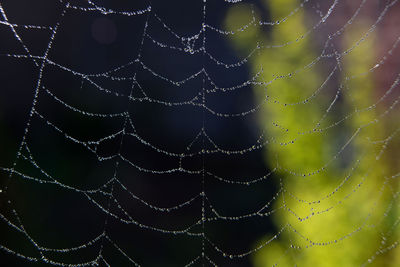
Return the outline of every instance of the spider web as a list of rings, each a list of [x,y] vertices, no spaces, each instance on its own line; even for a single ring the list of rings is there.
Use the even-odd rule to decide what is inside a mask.
[[[346,1],[302,1],[278,19],[271,19],[261,3],[237,0],[193,1],[144,1],[137,3],[102,1],[0,1],[2,85],[5,117],[1,136],[4,153],[1,158],[1,205],[2,237],[0,243],[5,262],[66,266],[219,266],[248,266],[255,255],[271,249],[278,240],[286,244],[283,255],[275,255],[271,263],[278,265],[289,253],[296,263],[301,260],[301,254],[316,247],[337,246],[365,232],[379,232],[382,241],[364,262],[369,263],[398,246],[398,168],[364,167],[368,157],[376,157],[377,164],[392,157],[395,167],[398,147],[398,122],[391,123],[383,137],[376,139],[369,129],[382,129],[382,123],[396,117],[398,110],[400,73],[394,64],[400,38],[400,33],[391,31],[376,60],[365,70],[346,73],[345,60],[359,49],[400,10],[398,1],[359,1],[352,5]],[[295,223],[312,225],[312,220],[340,212],[370,186],[376,188],[376,192],[349,232],[332,236],[317,240]],[[313,135],[335,142],[320,166],[300,169],[287,163],[273,147],[284,150]],[[314,55],[286,73],[272,72],[257,61],[266,50],[279,54],[312,39]],[[392,63],[395,74],[386,76],[377,90],[377,96],[364,106],[357,105],[357,90],[352,88],[351,81],[374,77]],[[280,82],[295,79],[301,83],[310,72],[324,68],[320,84],[306,93],[293,92],[288,99],[280,90]],[[296,29],[294,38],[275,43],[268,42],[263,36],[278,31],[302,12],[311,14],[305,29]],[[282,121],[265,121],[264,113],[270,106],[282,112],[297,108],[306,110],[307,118],[297,118],[305,125],[295,130],[282,116]],[[297,188],[312,188],[312,182],[341,165],[345,171],[335,174],[330,189],[308,199]],[[223,26],[226,13],[237,6],[248,8],[248,22],[231,29]],[[346,31],[363,18],[375,4],[374,14],[353,42],[344,47],[337,45],[346,37]],[[253,33],[260,29],[245,50],[238,53],[232,47],[230,39]],[[350,130],[350,120],[375,112]],[[343,99],[347,93],[354,99],[349,109],[342,109]],[[296,211],[302,205],[316,206],[309,214]],[[356,149],[360,142],[374,148],[362,153]],[[273,218],[282,212],[293,219],[284,222]],[[311,103],[317,103],[321,112],[314,116]],[[353,6],[347,16],[340,17],[340,11]],[[389,246],[383,241],[394,237]],[[331,97],[329,101],[320,100],[325,95]],[[328,138],[333,134],[338,136],[333,140]],[[272,128],[280,134],[274,136]]]

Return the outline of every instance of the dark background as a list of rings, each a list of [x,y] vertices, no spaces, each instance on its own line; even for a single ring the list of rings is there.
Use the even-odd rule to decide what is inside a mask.
[[[19,26],[15,28],[24,45],[19,42],[9,25],[0,24],[0,167],[11,168],[16,161],[15,171],[43,180],[50,180],[39,171],[43,170],[64,184],[83,190],[99,188],[115,175],[134,194],[154,206],[167,207],[177,205],[199,194],[202,189],[202,174],[173,173],[160,175],[141,171],[118,159],[98,161],[94,153],[66,138],[63,133],[83,141],[95,140],[121,130],[124,124],[124,117],[96,118],[80,114],[57,102],[45,89],[72,107],[92,113],[118,113],[128,111],[138,135],[148,142],[166,151],[182,153],[199,132],[203,123],[208,134],[219,146],[228,150],[243,149],[255,143],[261,133],[255,122],[256,116],[221,118],[204,111],[201,107],[190,105],[166,106],[146,101],[128,100],[130,90],[135,99],[144,97],[142,91],[131,81],[134,76],[149,97],[168,102],[186,101],[201,93],[203,74],[178,87],[159,78],[133,62],[138,55],[145,22],[149,15],[147,32],[157,41],[185,49],[185,43],[171,35],[153,15],[155,13],[179,35],[188,37],[200,32],[202,20],[203,1],[152,1],[152,13],[134,16],[102,14],[98,11],[67,10],[61,18],[65,2],[52,0],[0,0],[1,4],[11,24],[52,26],[61,21],[47,58],[66,69],[47,63],[44,67],[35,109],[44,119],[35,114],[29,119],[39,75],[40,58],[33,59],[26,55],[43,57],[52,32],[45,29],[29,29]],[[123,223],[107,215],[83,194],[57,185],[29,180],[3,169],[0,173],[0,187],[6,192],[0,193],[0,210],[5,219],[0,221],[1,245],[26,256],[41,257],[27,237],[7,225],[6,220],[18,224],[14,209],[30,237],[42,246],[52,248],[73,247],[89,241],[105,230],[108,236],[136,262],[144,266],[183,266],[201,254],[201,238],[182,235],[165,234]],[[159,47],[148,38],[144,38],[140,60],[152,70],[174,81],[182,80],[201,69],[203,65],[210,76],[220,87],[234,86],[249,79],[248,65],[227,69],[202,56]],[[206,174],[204,189],[209,200],[221,215],[234,216],[256,211],[277,192],[274,178],[248,186],[224,183]],[[253,249],[258,241],[266,235],[275,233],[270,217],[252,217],[241,221],[219,220],[205,223],[205,235],[224,251],[235,254]],[[183,167],[190,169],[202,169],[203,159],[205,170],[233,180],[242,181],[269,173],[263,151],[256,150],[242,155],[228,155],[219,153],[200,155],[183,160]],[[124,209],[138,222],[167,230],[184,229],[201,218],[201,197],[183,208],[169,212],[157,211],[132,198],[119,185],[113,185],[113,195]],[[125,136],[119,151],[120,135],[99,144],[96,155],[105,157],[120,153],[132,162],[146,169],[161,170],[176,168],[179,160],[156,151],[131,136]],[[46,257],[58,262],[75,263],[94,260],[103,245],[103,257],[113,266],[128,266],[133,265],[106,239],[86,248],[66,253],[45,252]],[[252,87],[248,86],[230,93],[218,93],[206,95],[205,103],[212,109],[224,113],[234,113],[246,110],[253,105]],[[239,60],[227,37],[207,29],[206,50],[228,64]],[[231,5],[221,0],[208,2],[206,23],[223,29],[224,16]],[[223,256],[206,242],[205,254],[220,266],[251,266],[251,257],[233,260]],[[145,1],[96,1],[96,4],[115,10],[130,10],[145,9],[149,3]],[[112,93],[102,91],[73,71],[85,74],[102,73],[128,63],[132,64],[111,74],[129,79],[115,80],[102,76],[89,78]],[[0,262],[2,266],[26,266],[31,263],[1,249]],[[24,146],[18,159],[17,154],[28,120],[31,124],[25,140],[39,168],[23,158],[29,155]],[[108,205],[108,196],[97,193],[89,195],[96,201],[124,219],[115,202]],[[212,149],[212,145],[201,137],[192,146],[190,152],[199,152],[203,147]],[[72,1],[71,6],[92,7],[84,1]],[[205,217],[214,217],[207,202]],[[202,35],[194,43],[193,49],[201,47]],[[264,19],[268,19],[267,13],[260,5],[259,10]],[[210,265],[206,260],[199,260],[196,265]],[[46,120],[60,128],[61,133],[49,125]],[[30,264],[37,266],[48,265],[42,261]],[[111,192],[109,184],[103,187],[103,192]],[[213,86],[206,80],[204,88],[209,89]],[[195,227],[192,232],[201,232],[201,227]],[[135,132],[129,125],[125,132]]]

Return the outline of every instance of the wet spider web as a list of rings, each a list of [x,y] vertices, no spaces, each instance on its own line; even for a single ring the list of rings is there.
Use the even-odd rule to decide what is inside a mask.
[[[345,30],[359,20],[370,1],[360,1],[346,19],[333,24],[344,1],[303,1],[276,21],[261,13],[261,3],[247,1],[197,1],[121,3],[102,1],[61,1],[22,2],[25,8],[3,0],[0,6],[2,34],[7,41],[1,50],[2,78],[12,119],[5,120],[15,132],[3,138],[8,145],[1,166],[1,202],[2,238],[0,247],[7,260],[21,260],[14,264],[38,264],[64,266],[207,266],[228,265],[247,266],[254,254],[267,250],[283,235],[297,236],[302,242],[289,241],[284,255],[276,255],[276,264],[290,251],[301,252],[316,246],[333,246],[385,222],[385,215],[398,209],[396,181],[399,176],[398,170],[381,174],[376,201],[388,198],[385,214],[380,214],[375,204],[367,206],[368,212],[351,231],[330,239],[314,240],[290,221],[278,226],[271,218],[280,212],[286,213],[305,225],[315,217],[328,216],[352,201],[352,197],[364,189],[374,165],[360,179],[356,174],[366,155],[348,156],[360,136],[386,119],[398,111],[400,72],[395,75],[374,101],[362,107],[356,105],[342,114],[336,109],[351,80],[372,76],[393,58],[400,39],[397,35],[369,69],[350,76],[343,70],[343,59],[362,46],[399,5],[397,0],[381,3],[374,17],[353,43],[341,50],[335,48],[335,42],[343,38]],[[307,135],[327,136],[356,117],[379,109],[372,119],[359,124],[336,144],[322,165],[313,169],[297,169],[265,154],[270,146],[291,147]],[[250,64],[265,51],[273,49],[278,53],[289,47],[295,47],[314,36],[319,37],[314,58],[287,73],[275,73],[265,80],[267,70],[261,64],[251,70]],[[299,13],[312,10],[316,14],[304,31],[298,31],[293,39],[279,43],[267,43],[260,32],[248,50],[237,57],[229,44],[229,38],[242,35],[259,27],[263,33],[289,22]],[[282,111],[298,107],[306,109],[323,94],[331,95],[332,99],[324,104],[318,118],[297,131],[280,121],[267,121],[281,133],[278,139],[258,123],[266,106],[276,106]],[[310,200],[304,199],[287,186],[282,174],[298,179],[316,179],[339,161],[348,168],[329,191]],[[290,102],[269,91],[271,87],[283,80],[306,77],[306,73],[325,64],[328,68],[319,86]],[[247,23],[230,30],[223,26],[222,20],[226,12],[236,5],[246,5],[249,11]],[[374,155],[378,161],[397,139],[399,128],[395,126],[383,140],[368,139],[369,145],[377,147]],[[299,205],[316,205],[339,196],[326,207],[301,215],[285,199],[291,199]],[[385,239],[397,231],[399,220],[398,215],[381,236]],[[387,246],[381,246],[374,254],[383,254],[397,247],[398,240]],[[262,92],[254,98],[252,88],[261,88]],[[380,220],[371,222],[375,214]]]

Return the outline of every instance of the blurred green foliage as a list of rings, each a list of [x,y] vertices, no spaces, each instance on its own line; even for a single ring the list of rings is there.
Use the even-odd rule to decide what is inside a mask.
[[[276,236],[266,236],[260,243],[271,242],[254,255],[253,262],[256,267],[277,265],[284,266],[358,266],[371,261],[373,266],[400,266],[400,257],[395,249],[387,249],[398,239],[399,233],[397,229],[398,205],[393,190],[397,187],[395,179],[389,179],[394,167],[388,158],[395,155],[388,153],[378,156],[383,144],[372,140],[384,140],[390,133],[386,126],[390,117],[380,116],[385,109],[380,110],[375,104],[379,98],[370,68],[376,63],[376,38],[373,33],[360,43],[356,43],[374,22],[361,18],[345,30],[329,48],[336,58],[330,65],[322,59],[310,65],[319,55],[321,47],[314,45],[313,34],[301,38],[313,24],[305,9],[300,9],[295,14],[266,30],[257,25],[233,35],[230,39],[240,55],[244,55],[255,48],[258,41],[273,47],[259,50],[250,60],[251,73],[256,74],[262,69],[261,78],[268,86],[253,86],[255,103],[263,102],[258,121],[265,133],[265,138],[270,140],[265,149],[265,159],[271,169],[277,168],[277,180],[284,188],[274,205],[273,221],[282,232]],[[227,15],[225,23],[228,30],[235,30],[252,19],[252,7],[243,4],[232,7]],[[264,0],[265,8],[270,12],[271,20],[276,21],[283,18],[301,4],[296,0]],[[338,52],[357,45],[345,55]],[[327,110],[335,98],[334,104]]]

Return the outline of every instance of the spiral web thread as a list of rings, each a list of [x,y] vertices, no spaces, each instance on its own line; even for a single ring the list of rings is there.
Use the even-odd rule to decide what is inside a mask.
[[[329,7],[306,32],[299,32],[297,38],[285,43],[266,44],[260,39],[248,54],[236,62],[225,62],[207,49],[207,36],[209,32],[227,37],[245,32],[255,26],[274,27],[289,21],[299,10],[306,8],[310,1],[306,0],[278,21],[260,21],[253,12],[251,20],[236,30],[228,31],[207,23],[207,1],[203,0],[202,18],[198,32],[191,36],[183,36],[176,32],[161,15],[157,14],[150,2],[143,10],[116,10],[101,6],[90,0],[81,5],[74,5],[62,0],[63,9],[55,25],[24,25],[7,19],[7,11],[0,5],[1,25],[9,29],[25,52],[20,54],[9,53],[0,55],[15,60],[31,60],[38,70],[38,75],[31,106],[23,135],[12,166],[0,168],[9,177],[1,191],[5,196],[11,179],[27,179],[39,184],[49,184],[82,195],[90,203],[106,215],[102,232],[93,234],[93,239],[74,247],[47,247],[37,242],[25,228],[17,210],[13,206],[12,199],[8,200],[7,205],[12,212],[8,215],[0,214],[1,220],[7,224],[10,231],[21,233],[37,252],[37,256],[26,255],[0,244],[1,250],[31,262],[41,262],[58,266],[89,266],[101,264],[110,265],[103,253],[104,244],[111,244],[115,251],[135,266],[147,265],[132,257],[108,233],[110,217],[119,223],[168,235],[186,235],[201,242],[201,250],[196,258],[189,259],[186,267],[202,262],[217,266],[216,262],[205,252],[210,248],[225,257],[233,259],[246,257],[262,249],[268,249],[268,245],[286,231],[299,236],[312,246],[328,246],[348,238],[369,226],[367,217],[361,225],[355,226],[353,231],[332,240],[313,241],[308,238],[306,233],[299,232],[289,223],[281,226],[274,236],[252,249],[236,253],[227,251],[207,235],[207,223],[215,221],[239,221],[254,217],[270,217],[279,210],[286,211],[305,223],[314,216],[321,216],[341,206],[345,201],[351,201],[351,196],[361,190],[366,177],[359,181],[346,197],[330,207],[302,217],[285,205],[275,205],[276,200],[283,194],[302,203],[315,204],[332,197],[351,179],[362,158],[357,159],[350,171],[331,192],[320,198],[309,201],[302,199],[291,192],[281,183],[274,197],[248,213],[228,216],[217,210],[208,196],[206,179],[214,179],[226,184],[249,186],[267,180],[276,172],[284,172],[291,176],[311,177],[325,171],[332,163],[340,158],[343,152],[364,129],[392,113],[397,106],[399,98],[391,98],[398,90],[400,73],[376,102],[371,105],[352,111],[336,121],[323,127],[318,127],[332,111],[345,84],[341,84],[322,117],[314,127],[298,133],[298,137],[314,134],[323,134],[345,123],[356,115],[375,109],[382,102],[389,101],[390,105],[372,121],[359,127],[323,166],[310,172],[303,173],[281,166],[278,159],[274,168],[260,177],[224,177],[207,169],[204,159],[213,154],[230,155],[245,155],[253,151],[267,149],[269,144],[278,142],[262,131],[252,145],[241,148],[224,148],[208,133],[206,116],[215,116],[224,119],[242,118],[257,113],[265,105],[280,105],[283,110],[299,105],[306,105],[320,95],[330,80],[341,71],[340,60],[359,47],[376,29],[390,10],[398,4],[397,0],[387,2],[377,18],[353,45],[340,53],[328,53],[333,40],[341,36],[345,29],[357,19],[367,0],[362,1],[349,20],[326,36],[323,48],[315,59],[302,67],[285,74],[276,74],[272,80],[265,81],[260,78],[264,71],[262,67],[245,82],[229,87],[219,86],[207,69],[204,62],[209,61],[228,70],[244,68],[249,61],[265,49],[278,49],[295,45],[305,39],[322,27],[331,19],[340,0],[330,1]],[[97,13],[104,16],[141,16],[145,18],[141,34],[139,49],[135,58],[128,59],[126,63],[101,73],[83,73],[53,61],[49,55],[62,25],[64,16],[71,14]],[[85,190],[63,182],[40,165],[28,143],[32,121],[43,121],[44,125],[70,142],[80,145],[95,156],[99,163],[114,161],[114,175],[99,187]],[[136,131],[133,115],[129,111],[128,106],[138,102],[154,104],[171,108],[189,106],[202,112],[201,128],[184,150],[177,152],[167,150],[147,140]],[[250,86],[267,87],[277,81],[301,75],[319,62],[332,58],[339,59],[321,85],[307,98],[288,103],[268,96],[266,89],[264,98],[255,103],[254,107],[235,113],[225,113],[207,105],[207,100],[217,93],[231,93]],[[135,194],[119,179],[119,166],[121,162],[140,172],[162,175],[180,173],[199,177],[201,184],[198,193],[188,200],[170,207],[157,206]],[[127,99],[129,104],[122,113],[97,113],[77,107],[58,96],[43,81],[44,69],[49,66],[79,78],[86,84],[90,85],[100,94],[113,98]],[[94,140],[82,140],[69,134],[68,129],[54,122],[36,108],[44,94],[70,112],[89,118],[116,119],[124,121],[122,128],[114,133]],[[114,193],[115,188],[125,191],[133,201],[162,214],[188,207],[197,201],[201,202],[200,216],[191,224],[177,230],[168,224],[165,228],[143,223],[131,216]],[[152,69],[142,55],[143,48],[151,49],[151,45],[166,50],[177,51],[187,56],[200,55],[203,61],[201,69],[182,79],[175,80]],[[190,99],[175,102],[151,97],[136,76],[143,72],[174,87],[178,88],[195,79],[201,79],[202,85],[196,96]],[[126,137],[134,138],[148,148],[176,160],[176,166],[168,169],[149,169],[131,160],[121,152]],[[20,29],[50,32],[50,37],[43,55],[34,55],[19,34]],[[52,260],[48,253],[68,254],[95,245],[99,245],[98,255],[90,261],[69,263]],[[400,35],[381,59],[371,66],[368,72],[349,77],[344,80],[370,75],[383,66],[400,42]],[[104,142],[120,138],[119,148],[116,154],[105,156],[99,155],[96,148]],[[119,82],[130,82],[132,86],[128,93],[123,93],[97,82],[98,78]],[[376,155],[378,159],[399,132],[399,128],[384,140],[370,141],[381,148]],[[159,26],[175,41],[170,43],[159,40],[148,31],[155,25]],[[41,177],[31,176],[19,168],[19,162],[25,162],[41,173]],[[194,157],[202,158],[202,166],[198,169],[185,168],[185,160]],[[387,181],[400,178],[399,172],[382,180],[381,195],[388,186]],[[117,72],[133,66],[136,72],[128,76],[120,76]],[[399,191],[393,188],[391,203],[388,210],[395,206]],[[397,242],[378,251],[377,254],[384,253],[398,246]],[[197,151],[192,150],[193,144],[200,141],[203,147]],[[274,126],[281,128],[283,136],[288,130],[275,121]],[[298,138],[279,144],[283,146],[291,146]],[[95,199],[99,195],[108,200],[104,204]],[[229,5],[240,4],[241,0],[233,1],[224,0]],[[293,244],[288,250],[307,249]],[[119,213],[110,211],[111,204],[119,209]],[[133,90],[140,90],[142,97],[134,96]],[[392,224],[392,230],[398,227],[399,219]],[[207,216],[206,209],[211,211],[212,216]]]

